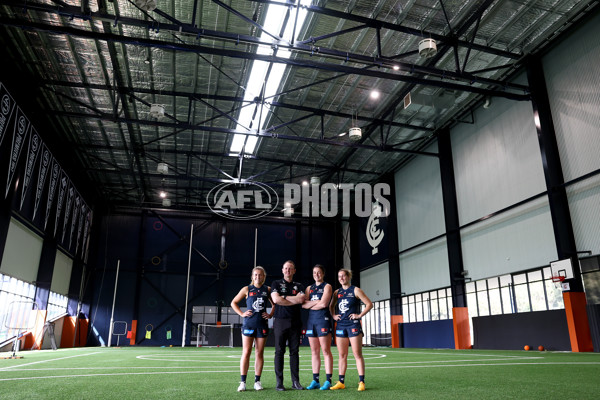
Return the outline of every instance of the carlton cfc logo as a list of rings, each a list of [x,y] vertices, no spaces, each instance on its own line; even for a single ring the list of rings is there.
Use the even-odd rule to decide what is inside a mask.
[[[8,95],[4,95],[2,98],[1,105],[1,110],[2,114],[7,115],[10,109],[10,99]]]
[[[343,299],[339,304],[339,308],[342,313],[344,313],[348,311],[349,309],[348,305],[348,301],[347,299]]]

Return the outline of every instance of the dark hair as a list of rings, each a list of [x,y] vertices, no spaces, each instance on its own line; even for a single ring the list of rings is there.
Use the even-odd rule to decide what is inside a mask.
[[[324,277],[325,275],[325,270],[324,266],[320,264],[316,264],[315,266],[314,264],[313,271],[315,268],[319,268],[322,272]]]
[[[295,263],[291,260],[287,260],[287,261],[282,264],[284,265],[288,263],[290,263],[296,270],[296,266]]]

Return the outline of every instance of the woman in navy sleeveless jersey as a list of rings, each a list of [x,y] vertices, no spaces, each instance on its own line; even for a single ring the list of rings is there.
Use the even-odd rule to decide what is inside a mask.
[[[338,280],[342,287],[338,289],[334,292],[330,308],[333,318],[337,323],[335,328],[336,338],[336,344],[338,349],[339,355],[338,367],[339,371],[339,382],[330,388],[332,390],[345,389],[345,374],[347,367],[348,347],[351,345],[359,377],[359,382],[358,391],[365,391],[365,385],[364,381],[365,371],[365,365],[364,358],[362,354],[362,343],[363,333],[360,319],[372,309],[373,305],[371,301],[361,288],[351,285],[352,272],[347,269],[341,269],[338,273]],[[365,304],[364,310],[360,310],[361,302]]]
[[[249,361],[254,341],[255,351],[255,378],[254,389],[259,391],[263,389],[260,379],[264,363],[264,348],[269,331],[268,324],[268,319],[272,318],[274,309],[270,296],[271,292],[269,287],[264,284],[266,277],[266,273],[263,267],[257,266],[252,270],[251,281],[250,285],[243,287],[232,301],[231,306],[237,314],[243,317],[242,334],[243,351],[240,365],[241,381],[237,391],[246,391],[246,378],[249,367]],[[238,303],[245,299],[246,301],[246,312],[242,311]],[[270,302],[272,308],[271,313],[267,313],[267,306]]]
[[[313,276],[315,283],[309,287],[306,293],[306,299],[302,307],[309,310],[308,319],[305,332],[310,344],[312,361],[313,380],[307,388],[309,390],[315,389],[328,390],[331,385],[331,380],[333,368],[333,360],[331,350],[332,319],[329,308],[332,292],[332,286],[324,281],[325,270],[322,265],[318,264],[313,267]],[[324,359],[326,376],[326,380],[322,386],[320,384],[319,375],[321,364],[320,353],[322,349]]]

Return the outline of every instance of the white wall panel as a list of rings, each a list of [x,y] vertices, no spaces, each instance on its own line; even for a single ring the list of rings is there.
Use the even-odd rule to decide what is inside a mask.
[[[578,251],[590,251],[594,254],[600,254],[600,175],[578,183],[567,188],[567,194],[576,244]]]
[[[446,239],[442,238],[422,246],[400,255],[400,265],[401,287],[402,292],[409,294],[450,286]]]
[[[66,255],[60,251],[57,251],[56,254],[53,273],[52,278],[51,287],[51,291],[64,295],[68,295],[68,293],[70,282],[73,260]]]
[[[37,276],[42,248],[43,240],[22,224],[13,218],[10,222],[3,256],[0,271],[4,274],[8,275],[26,282],[31,283],[37,280]]]
[[[554,236],[547,198],[543,198],[476,224],[461,231],[463,254],[464,269],[468,271],[470,279],[475,280],[505,274],[539,266],[546,265],[557,258]]]
[[[384,263],[360,272],[360,287],[370,299],[372,301],[377,301],[389,299],[391,298],[390,294],[389,273],[389,262],[384,262]]]
[[[452,143],[459,216],[461,225],[478,219],[546,190],[538,141],[533,119],[533,113],[531,103],[494,98],[489,109],[481,108],[474,113],[474,124],[461,124],[452,130]]]
[[[593,19],[579,29],[544,57],[543,62],[544,72],[546,80],[564,176],[567,181],[600,168],[600,85],[600,15],[596,15]]]
[[[401,251],[423,242],[444,233],[445,228],[439,161],[436,157],[418,156],[395,174],[395,188],[399,247]],[[427,149],[428,152],[437,152],[437,144]]]

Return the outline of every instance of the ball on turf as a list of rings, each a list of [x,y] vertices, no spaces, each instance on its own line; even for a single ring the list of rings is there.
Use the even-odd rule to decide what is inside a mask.
[[[529,345],[525,345],[524,348],[525,351],[529,351],[530,350],[530,346]]]
[[[539,351],[544,351],[544,348],[541,344],[538,348]]]

